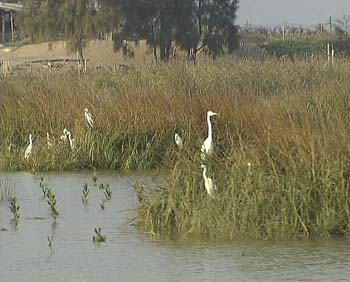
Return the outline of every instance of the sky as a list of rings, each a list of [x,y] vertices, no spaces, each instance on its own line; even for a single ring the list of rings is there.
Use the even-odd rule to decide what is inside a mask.
[[[237,23],[241,25],[247,23],[255,25],[278,25],[282,24],[284,20],[288,23],[292,24],[313,25],[321,22],[322,14],[324,19],[329,19],[330,16],[335,19],[340,18],[343,14],[350,15],[350,0],[239,0],[239,8],[237,12]]]

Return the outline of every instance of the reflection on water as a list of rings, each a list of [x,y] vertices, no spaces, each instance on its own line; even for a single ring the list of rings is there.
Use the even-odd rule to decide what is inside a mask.
[[[149,183],[155,180],[150,173],[146,174],[118,175],[114,172],[99,172],[99,182],[110,183],[112,190],[112,199],[106,203],[105,211],[101,209],[100,204],[104,195],[98,188],[93,186],[90,171],[80,173],[50,174],[45,175],[45,181],[51,185],[59,199],[57,204],[60,214],[55,223],[51,217],[48,206],[39,185],[39,180],[26,173],[0,174],[2,178],[6,177],[16,184],[16,191],[21,209],[21,220],[16,230],[10,222],[12,217],[7,201],[0,201],[0,230],[4,228],[8,230],[0,232],[0,281],[55,281],[175,281],[349,281],[350,273],[350,240],[330,240],[279,242],[256,241],[227,243],[192,242],[182,243],[159,241],[140,233],[130,224],[136,213],[137,198],[131,184],[137,181]],[[98,245],[92,242],[94,228],[99,226],[102,230],[102,234],[107,236],[107,243]],[[86,205],[82,205],[81,196],[83,185],[89,183],[90,194]],[[53,253],[48,246],[47,235],[53,236]]]

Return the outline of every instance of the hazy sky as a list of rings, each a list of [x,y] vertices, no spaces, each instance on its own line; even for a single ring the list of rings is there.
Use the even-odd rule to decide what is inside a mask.
[[[279,24],[283,23],[284,19],[287,23],[302,24],[315,24],[321,22],[322,10],[323,12],[324,19],[331,17],[338,18],[345,14],[350,15],[350,0],[240,0],[239,7],[237,15],[238,15],[237,22],[239,24],[243,24],[247,22],[258,25],[260,24],[264,25]]]

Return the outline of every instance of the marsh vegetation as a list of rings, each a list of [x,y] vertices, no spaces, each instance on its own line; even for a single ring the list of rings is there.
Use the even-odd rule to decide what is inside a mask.
[[[140,229],[158,235],[182,239],[200,237],[213,239],[262,238],[299,238],[347,234],[349,230],[349,145],[350,73],[348,60],[338,58],[334,65],[327,65],[322,58],[310,61],[269,59],[263,62],[219,59],[213,63],[204,61],[196,66],[178,62],[159,66],[141,66],[126,72],[111,73],[107,72],[81,77],[69,75],[39,77],[35,80],[27,77],[15,77],[0,81],[2,90],[1,124],[0,149],[3,169],[40,171],[81,169],[85,168],[140,169],[165,167],[170,170],[167,188],[141,189],[138,222]],[[209,109],[220,114],[213,122],[215,154],[203,163],[200,157],[200,149],[207,132],[205,117]],[[217,195],[212,199],[206,195],[201,168],[202,163],[206,165],[217,187]],[[70,128],[77,144],[73,151],[67,142],[58,140],[63,128]],[[23,159],[29,132],[34,136],[33,151],[28,160]],[[94,118],[94,127],[89,126],[84,117],[84,108],[88,108]],[[184,140],[182,151],[174,142],[175,132]],[[53,147],[48,148],[45,137],[47,132],[52,136]]]

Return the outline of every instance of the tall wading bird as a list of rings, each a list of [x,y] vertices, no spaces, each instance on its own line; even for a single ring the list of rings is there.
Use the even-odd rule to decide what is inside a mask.
[[[213,139],[212,126],[210,118],[211,116],[215,116],[219,114],[209,111],[207,113],[208,132],[208,136],[203,143],[201,149],[201,157],[202,159],[206,159],[207,156],[211,156],[214,152],[214,146]]]
[[[32,135],[30,132],[29,137],[29,144],[26,149],[25,152],[24,157],[26,160],[30,157],[32,150]]]
[[[94,122],[93,121],[91,113],[89,112],[87,108],[85,108],[84,111],[85,118],[91,127],[93,127]]]
[[[183,148],[183,141],[181,137],[176,133],[175,134],[175,142],[181,151]]]
[[[72,136],[71,132],[67,130],[66,135],[69,141],[71,149],[74,150],[75,146],[75,140],[76,139],[72,138]]]
[[[207,176],[207,166],[205,165],[201,165],[201,167],[203,170],[203,176],[204,180],[205,188],[207,192],[210,197],[213,197],[214,192],[217,191],[217,188],[215,184],[211,178]]]

